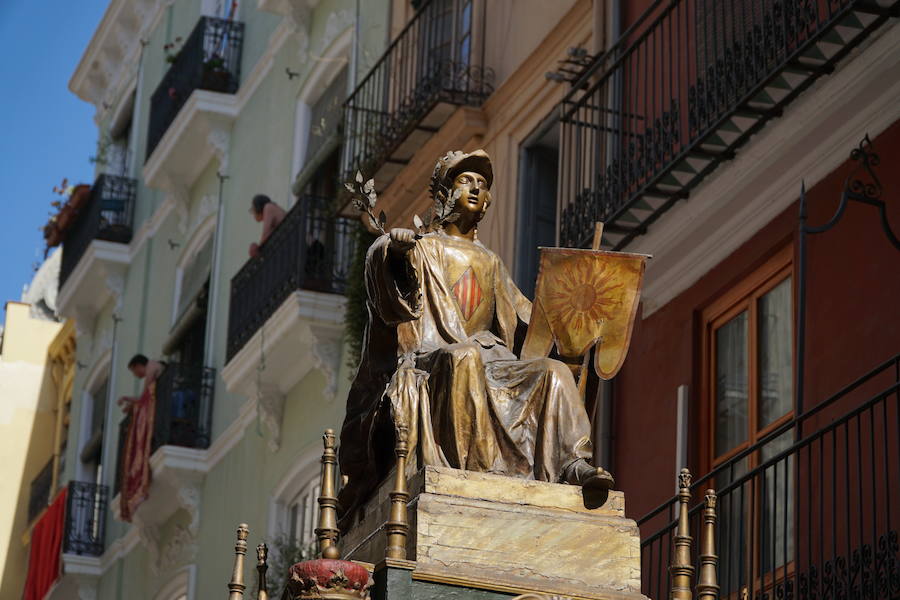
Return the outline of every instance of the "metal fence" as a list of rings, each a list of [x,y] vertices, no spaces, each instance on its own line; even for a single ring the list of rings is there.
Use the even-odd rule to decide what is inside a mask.
[[[68,487],[64,535],[63,540],[63,552],[81,555],[102,556],[104,549],[104,544],[106,513],[108,502],[108,487],[101,484],[74,481],[70,481]]]
[[[350,181],[357,170],[374,175],[406,138],[439,103],[479,106],[492,91],[493,71],[484,66],[484,2],[480,0],[428,0],[421,4],[416,14],[391,44],[344,104],[345,114],[345,144],[341,169],[344,180]]]
[[[105,174],[100,174],[94,182],[86,205],[80,208],[72,226],[66,233],[63,245],[59,278],[59,285],[63,285],[75,268],[93,240],[102,240],[129,244],[132,236],[132,227],[136,188],[136,181],[130,178]]]
[[[622,247],[695,186],[770,119],[781,114],[783,107],[834,65],[898,9],[896,0],[879,2],[857,0],[656,0],[609,51],[599,56],[562,101],[559,188],[561,245],[578,247],[590,244],[595,221],[604,221],[613,246]]]
[[[798,418],[783,425],[691,485],[692,496],[702,501],[690,510],[692,535],[699,536],[703,492],[709,487],[718,493],[719,519],[716,545],[722,596],[758,600],[798,598],[804,600],[839,598],[893,599],[900,596],[900,554],[897,549],[900,526],[900,354],[881,365]],[[669,573],[677,504],[677,495],[638,521],[644,535],[641,547],[643,594],[655,598],[667,597],[670,586]]]
[[[149,123],[145,161],[149,158],[163,136],[195,89],[200,89],[233,94],[239,87],[244,25],[240,22],[206,16],[201,18],[181,48],[176,51],[171,66],[151,96]]]
[[[198,365],[169,363],[157,381],[154,429],[151,445],[151,453],[163,445],[170,445],[203,449],[210,445],[212,409],[216,370]]]
[[[231,280],[231,289],[227,349],[227,360],[231,359],[278,308],[293,291],[303,289],[339,294],[344,291],[354,248],[354,233],[358,220],[334,215],[333,199],[313,196],[302,196],[262,246],[258,257],[251,258]]]

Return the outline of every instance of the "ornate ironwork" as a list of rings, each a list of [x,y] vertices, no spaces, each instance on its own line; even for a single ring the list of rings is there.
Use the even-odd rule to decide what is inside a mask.
[[[427,0],[345,102],[345,145],[342,160],[343,180],[351,180],[358,169],[373,176],[400,145],[422,122],[439,103],[478,106],[492,93],[493,70],[483,64],[483,44],[475,39],[473,25],[484,23],[484,3],[480,0]],[[480,15],[475,14],[476,7],[480,9]]]
[[[28,508],[28,523],[34,521],[41,512],[48,506],[51,498],[53,474],[53,458],[51,458],[32,481],[30,485],[30,490]]]
[[[107,486],[93,483],[70,481],[68,487],[64,536],[63,541],[63,552],[81,555],[98,556],[103,555],[106,515],[109,491]]]
[[[172,65],[164,76],[151,97],[149,122],[145,160],[149,157],[194,90],[199,89],[232,94],[239,89],[244,24],[236,21],[203,16],[174,58]]]
[[[229,312],[227,359],[231,359],[295,290],[304,289],[339,294],[344,292],[354,248],[356,220],[350,218],[335,216],[332,199],[313,196],[302,196],[262,246],[258,257],[251,258],[231,280],[231,296]]]
[[[64,284],[75,268],[93,240],[102,240],[126,244],[130,242],[132,235],[132,226],[136,189],[136,180],[129,178],[106,174],[100,174],[92,187],[87,204],[79,209],[75,218],[75,222],[66,235],[63,245],[59,278],[60,287]]]
[[[797,415],[705,475],[688,484],[692,495],[714,485],[717,489],[716,550],[721,597],[732,596],[758,600],[846,600],[895,600],[900,594],[897,524],[900,520],[900,504],[896,503],[900,434],[900,355],[896,355],[805,413]],[[674,578],[665,570],[673,555],[673,541],[684,539],[684,527],[679,525],[685,486],[678,494],[637,521],[644,534],[641,542],[643,593],[649,597],[666,597]],[[689,510],[690,533],[697,536],[703,529],[705,504],[696,502]],[[747,466],[751,458],[759,465],[749,470]],[[703,566],[702,556],[694,565]]]
[[[194,448],[207,448],[210,442],[212,407],[215,382],[215,369],[189,364],[169,363],[158,381],[156,391],[156,403],[153,438],[151,444],[151,453],[163,445],[170,445]]]
[[[892,8],[861,0],[818,2],[811,0],[673,0],[669,2],[655,0],[610,50],[596,57],[562,102],[560,117],[560,243],[565,246],[589,246],[595,221],[602,220],[620,248],[645,229],[677,200],[688,196],[689,191],[816,79],[889,18]],[[820,50],[821,43],[840,47],[826,57]],[[861,12],[873,16],[863,24],[857,17]],[[659,202],[646,202],[649,195]]]

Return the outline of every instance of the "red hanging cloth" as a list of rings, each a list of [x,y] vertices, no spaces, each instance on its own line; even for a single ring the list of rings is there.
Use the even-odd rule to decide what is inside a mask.
[[[25,600],[42,600],[59,577],[60,573],[60,561],[64,526],[67,488],[64,487],[50,506],[33,527],[31,538],[29,562],[23,598]]]
[[[121,465],[120,512],[122,521],[130,522],[135,509],[147,498],[151,480],[150,456],[155,414],[156,392],[156,382],[147,383],[141,398],[131,408],[131,421],[128,431]]]

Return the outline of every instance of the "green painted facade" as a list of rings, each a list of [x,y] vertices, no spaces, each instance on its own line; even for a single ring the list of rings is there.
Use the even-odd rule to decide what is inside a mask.
[[[201,174],[188,186],[187,197],[176,199],[175,210],[167,210],[167,191],[149,187],[143,176],[151,96],[169,67],[164,46],[189,35],[201,17],[201,0],[177,0],[161,7],[154,26],[148,30],[137,70],[131,74],[135,96],[129,143],[132,159],[128,174],[138,181],[132,241],[121,297],[113,297],[91,322],[78,322],[78,361],[63,482],[78,478],[81,412],[87,410],[89,387],[109,376],[111,383],[110,399],[139,394],[142,384],[125,369],[128,359],[137,351],[157,359],[172,329],[179,268],[199,237],[212,228],[219,241],[218,266],[214,255],[207,316],[207,366],[217,369],[212,416],[212,448],[226,431],[233,437],[235,424],[250,399],[227,391],[220,374],[225,362],[231,277],[248,261],[247,245],[258,240],[261,226],[247,215],[251,196],[263,192],[285,208],[294,201],[290,193],[295,146],[297,103],[321,93],[310,78],[330,79],[357,56],[366,57],[359,70],[385,49],[390,0],[322,0],[298,23],[296,18],[261,9],[257,0],[242,0],[235,18],[244,24],[240,85],[256,84],[231,125],[226,172],[215,156],[207,165],[196,165]],[[191,518],[182,507],[150,533],[156,538],[140,537],[135,545],[135,526],[116,520],[109,509],[106,518],[105,554],[97,561],[102,572],[92,582],[101,600],[114,598],[176,600],[184,592],[189,600],[224,596],[233,558],[234,528],[241,522],[249,523],[252,546],[277,532],[273,491],[286,486],[301,459],[311,465],[304,476],[317,474],[322,430],[340,427],[351,374],[342,355],[335,379],[336,391],[328,391],[329,381],[322,369],[313,369],[285,395],[280,448],[273,452],[268,445],[270,435],[257,416],[246,423],[235,444],[201,477],[198,500],[199,528],[194,538],[180,539]],[[113,400],[107,407],[101,482],[113,488],[121,412]],[[119,104],[98,112],[98,138],[108,134]],[[351,90],[355,77],[348,68],[347,87]],[[187,588],[172,585],[186,575]],[[127,104],[130,92],[115,100]],[[337,60],[323,58],[325,54],[337,54]],[[286,69],[298,75],[289,79]]]

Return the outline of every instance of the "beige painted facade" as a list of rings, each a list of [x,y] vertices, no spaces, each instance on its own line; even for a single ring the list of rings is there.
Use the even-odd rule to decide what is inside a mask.
[[[0,489],[0,598],[16,598],[21,595],[27,568],[28,554],[28,509],[31,482],[53,457],[55,447],[57,396],[48,362],[48,349],[63,328],[61,323],[32,315],[32,305],[8,301],[0,357],[0,462],[3,466],[4,482]]]
[[[541,123],[551,115],[568,89],[567,85],[547,80],[544,74],[555,70],[569,48],[578,46],[589,48],[594,44],[595,8],[590,0],[547,2],[505,0],[487,5],[485,63],[494,68],[496,90],[480,108],[460,107],[380,195],[391,226],[409,227],[414,213],[423,213],[428,205],[428,182],[436,159],[450,149],[472,150],[483,147],[493,159],[495,176],[492,191],[494,201],[479,231],[479,238],[489,247],[498,252],[512,271],[516,268],[515,255],[517,229],[519,148]]]

